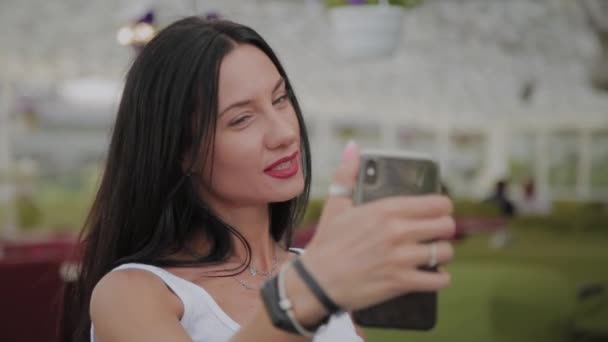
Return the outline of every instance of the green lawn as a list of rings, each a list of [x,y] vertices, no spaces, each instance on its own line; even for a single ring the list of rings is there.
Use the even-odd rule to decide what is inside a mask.
[[[578,310],[576,292],[579,285],[589,282],[608,282],[608,236],[599,234],[591,235],[561,235],[545,230],[519,230],[513,232],[514,241],[507,249],[495,250],[488,248],[488,235],[474,236],[458,244],[456,260],[449,268],[453,277],[453,286],[442,292],[439,298],[439,318],[437,327],[432,332],[409,332],[369,329],[367,333],[369,341],[447,341],[451,342],[466,341],[571,341],[571,333],[576,310]],[[608,327],[608,316],[604,325]]]

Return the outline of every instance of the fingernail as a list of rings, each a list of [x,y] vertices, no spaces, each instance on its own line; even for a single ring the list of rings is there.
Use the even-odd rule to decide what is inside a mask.
[[[346,146],[343,153],[343,160],[351,160],[355,158],[356,157],[357,145],[354,140],[349,140],[349,141]]]

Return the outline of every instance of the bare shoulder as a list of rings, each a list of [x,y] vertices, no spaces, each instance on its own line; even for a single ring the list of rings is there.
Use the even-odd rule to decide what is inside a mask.
[[[117,307],[122,307],[126,304],[139,306],[143,312],[147,307],[154,306],[156,310],[162,307],[163,311],[175,312],[180,318],[183,313],[183,306],[177,297],[169,290],[161,279],[150,272],[137,269],[127,269],[110,272],[103,277],[94,288],[91,298],[91,316],[94,317],[97,312],[102,314],[107,310],[113,311]]]
[[[167,336],[177,337],[174,333],[180,334],[180,328],[179,321],[183,313],[183,306],[181,302],[166,286],[162,280],[151,272],[135,269],[127,269],[110,272],[101,279],[95,287],[91,296],[90,309],[91,318],[97,336],[109,337],[113,340],[118,340],[141,337],[142,330],[153,330],[158,329],[162,332],[172,334]]]

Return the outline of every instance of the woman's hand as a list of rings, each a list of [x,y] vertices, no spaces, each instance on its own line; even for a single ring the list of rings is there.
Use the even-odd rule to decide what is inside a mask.
[[[453,253],[451,245],[443,240],[453,235],[452,203],[448,198],[436,195],[386,198],[355,207],[350,198],[334,196],[327,200],[317,231],[301,260],[329,297],[345,311],[361,309],[411,291],[434,291],[447,287],[450,283],[450,275],[444,271],[436,272],[423,271],[418,268],[433,263],[444,264],[451,260]],[[327,314],[326,310],[292,268],[287,268],[285,275],[285,283],[289,298],[293,305],[297,321],[306,326],[316,325]],[[233,341],[260,340],[303,341],[301,337],[274,329],[268,329],[271,324],[266,312],[255,316],[254,320],[240,330]],[[335,183],[350,188],[354,186],[359,164],[359,152],[355,145],[350,143],[334,179]],[[434,241],[436,254],[427,241]]]
[[[449,242],[442,241],[453,235],[455,225],[452,216],[452,203],[447,197],[435,195],[396,197],[382,199],[355,207],[349,197],[332,196],[327,201],[317,231],[301,259],[329,296],[345,310],[349,311],[366,307],[405,293],[415,291],[434,291],[447,287],[450,283],[450,276],[446,271],[430,272],[418,269],[432,262],[432,251],[428,241],[436,241],[436,261],[440,264],[445,264],[453,258],[453,248]],[[350,188],[355,185],[359,164],[359,150],[352,142],[345,150],[343,160],[334,178],[334,183]]]

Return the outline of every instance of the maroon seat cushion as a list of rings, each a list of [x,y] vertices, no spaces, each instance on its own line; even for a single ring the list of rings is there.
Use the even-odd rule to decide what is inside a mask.
[[[0,331],[0,341],[19,341],[23,342],[36,341],[56,341],[56,325],[60,311],[61,293],[63,282],[59,274],[60,261],[47,260],[37,261],[28,260],[24,261],[11,260],[13,261],[0,261],[0,320],[2,327]]]
[[[78,260],[76,238],[49,238],[41,240],[0,241],[1,254],[0,263],[0,341],[10,341],[31,342],[46,341],[53,342],[58,341],[57,334],[57,325],[62,306],[62,291],[65,284],[60,273],[61,267],[65,260]]]

